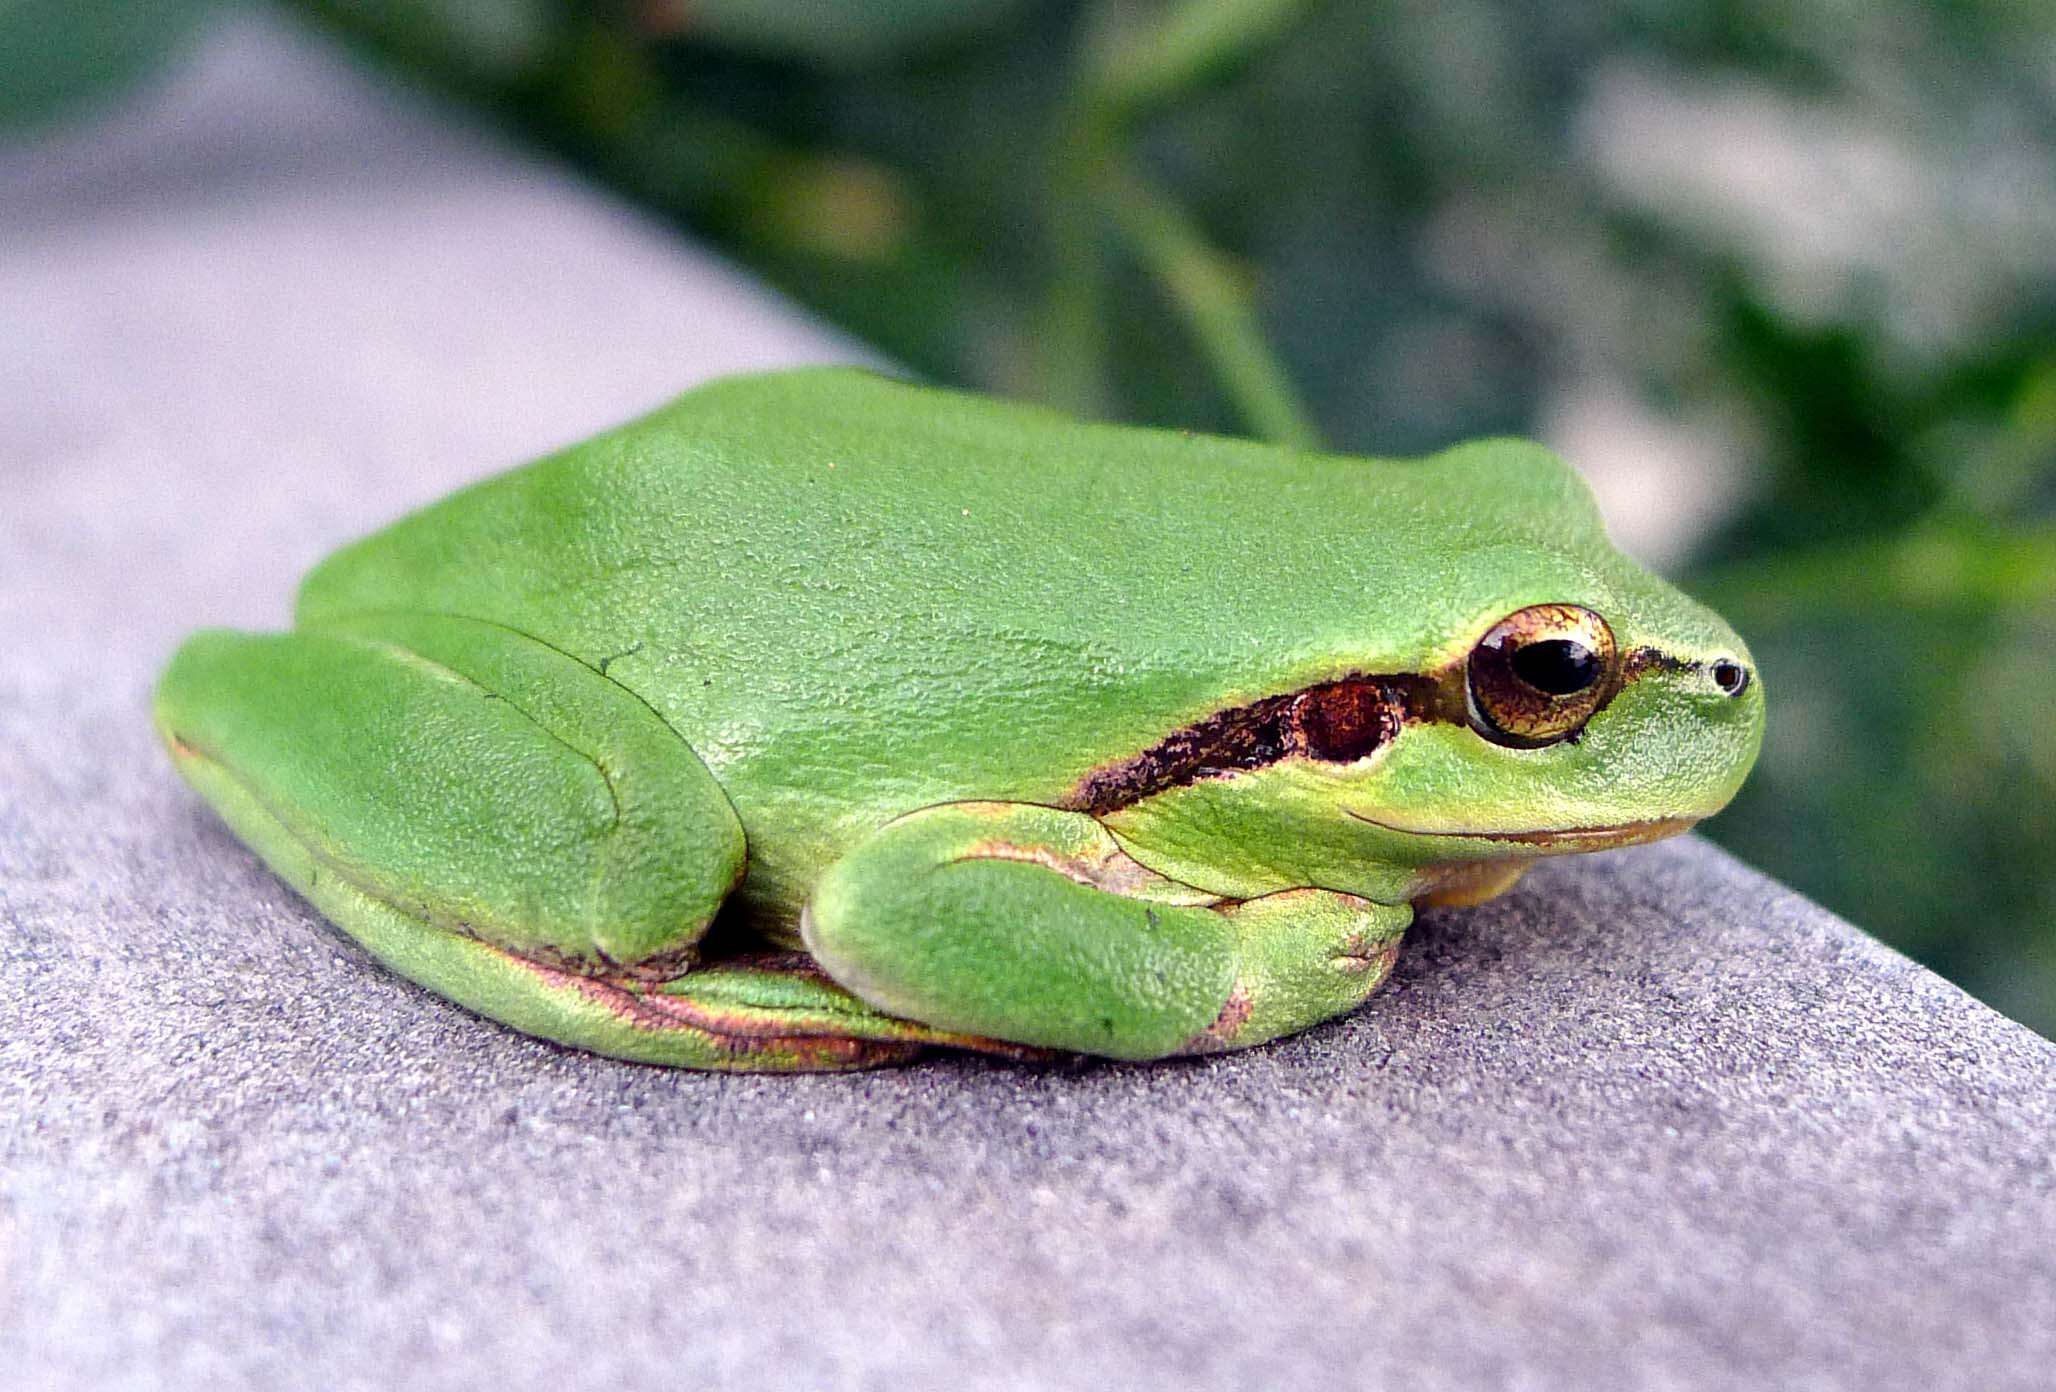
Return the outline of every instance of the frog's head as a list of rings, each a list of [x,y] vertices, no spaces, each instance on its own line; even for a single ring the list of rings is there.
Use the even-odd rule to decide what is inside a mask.
[[[1367,593],[1404,597],[1406,614],[1315,618],[1325,632],[1264,683],[1269,689],[1221,706],[1135,757],[1102,766],[1078,787],[1077,805],[1093,807],[1147,865],[1218,892],[1250,895],[1296,882],[1364,893],[1463,902],[1506,884],[1534,857],[1636,844],[1674,834],[1724,807],[1745,779],[1762,739],[1764,693],[1746,646],[1720,618],[1620,553],[1608,542],[1588,489],[1561,461],[1535,445],[1492,441],[1415,464],[1377,466],[1402,472],[1380,480],[1387,515],[1402,522],[1358,576]]]

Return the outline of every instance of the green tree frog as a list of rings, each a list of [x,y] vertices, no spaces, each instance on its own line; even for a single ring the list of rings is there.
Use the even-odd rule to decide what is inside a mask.
[[[1411,462],[1335,456],[1181,433],[1074,422],[1043,410],[834,368],[723,379],[621,428],[460,492],[330,556],[304,580],[290,633],[196,633],[162,675],[154,717],[179,770],[278,874],[385,964],[439,994],[520,1031],[621,1058],[709,1069],[843,1069],[899,1062],[936,1045],[1028,1056],[1056,1050],[1136,1060],[1252,1046],[1353,1009],[1383,980],[1416,905],[1474,903],[1505,890],[1539,856],[1641,843],[1679,831],[1726,804],[1756,757],[1765,709],[1746,649],[1722,620],[1614,550],[1583,482],[1539,445],[1491,439]]]

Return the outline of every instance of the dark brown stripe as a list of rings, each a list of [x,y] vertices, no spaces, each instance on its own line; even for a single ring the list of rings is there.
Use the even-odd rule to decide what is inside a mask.
[[[1341,763],[1363,758],[1392,739],[1406,721],[1445,716],[1447,679],[1401,676],[1353,676],[1270,697],[1219,712],[1177,730],[1139,754],[1096,769],[1080,782],[1065,805],[1101,815],[1174,787],[1263,767],[1293,756]],[[1461,689],[1456,715],[1461,718]]]
[[[1097,768],[1080,781],[1063,805],[1100,816],[1169,789],[1263,767],[1293,756],[1347,763],[1371,754],[1411,722],[1469,723],[1464,664],[1460,662],[1427,674],[1355,675],[1225,709],[1175,731],[1141,753]],[[1594,715],[1628,684],[1649,671],[1684,672],[1699,666],[1647,646],[1628,650]]]

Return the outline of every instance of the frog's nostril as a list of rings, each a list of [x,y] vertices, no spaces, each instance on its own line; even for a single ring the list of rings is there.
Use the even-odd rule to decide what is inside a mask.
[[[1719,659],[1712,666],[1712,676],[1715,683],[1723,693],[1731,697],[1736,697],[1742,694],[1749,684],[1750,676],[1748,669],[1732,659]]]

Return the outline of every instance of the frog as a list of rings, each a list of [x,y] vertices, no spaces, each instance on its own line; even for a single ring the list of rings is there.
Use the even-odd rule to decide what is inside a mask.
[[[1075,420],[1043,407],[835,366],[723,377],[617,428],[456,492],[321,560],[302,581],[287,632],[200,631],[179,645],[154,690],[154,723],[179,773],[271,870],[380,962],[435,994],[516,1031],[621,1060],[720,1071],[860,1070],[952,1050],[1016,1059],[1160,1060],[1257,1046],[1356,1010],[1388,976],[1416,910],[1491,900],[1543,857],[1630,846],[1677,834],[1724,807],[1745,780],[1763,737],[1763,691],[1747,649],[1725,621],[1612,546],[1589,486],[1545,446],[1509,437],[1469,441],[1421,458],[1377,459],[1166,429]]]

